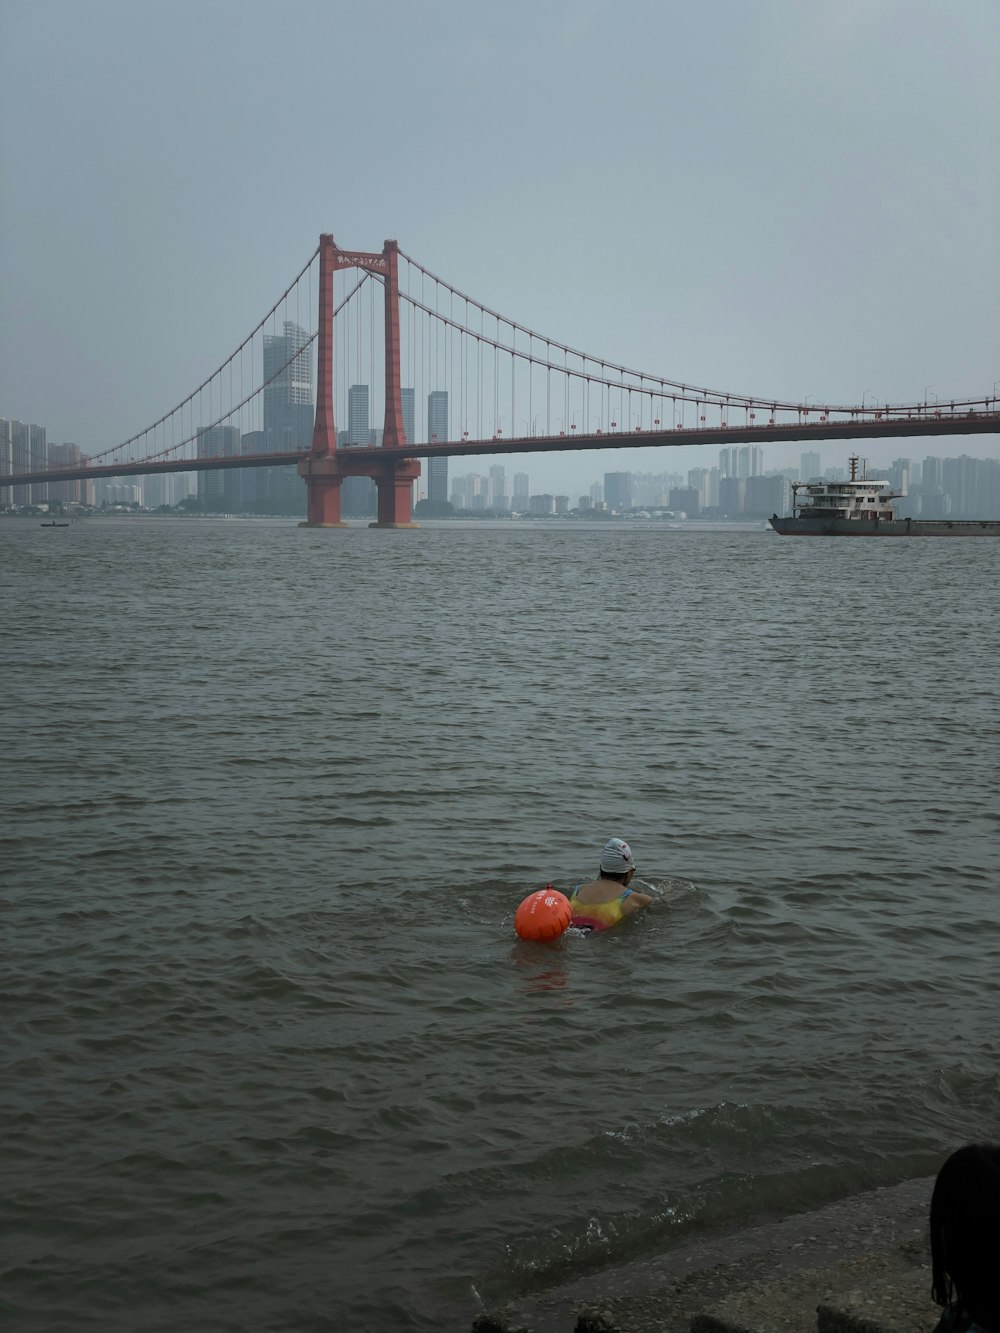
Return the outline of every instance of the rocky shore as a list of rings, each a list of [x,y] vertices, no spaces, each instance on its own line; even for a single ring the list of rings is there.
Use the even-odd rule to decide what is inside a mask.
[[[657,1258],[623,1266],[523,1300],[474,1320],[473,1333],[932,1333],[940,1313],[931,1300],[928,1223],[932,1176],[857,1195],[813,1212],[759,1225],[727,1236],[693,1241]]]

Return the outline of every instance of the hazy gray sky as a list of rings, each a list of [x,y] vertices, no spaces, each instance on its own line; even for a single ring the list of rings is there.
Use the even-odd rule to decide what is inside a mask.
[[[833,401],[967,397],[991,393],[1000,370],[1000,4],[993,0],[391,0],[0,0],[0,218],[5,277],[0,330],[0,415],[46,424],[49,438],[95,450],[136,433],[186,394],[247,335],[313,251],[322,230],[346,246],[376,250],[387,237],[458,288],[546,335],[640,370],[738,392]],[[716,462],[717,451],[689,449],[533,460],[532,489],[558,489],[611,467],[658,471]],[[996,436],[865,445],[869,457],[999,451]],[[798,461],[797,447],[765,450],[769,466]],[[482,461],[454,461],[451,471],[484,470]]]

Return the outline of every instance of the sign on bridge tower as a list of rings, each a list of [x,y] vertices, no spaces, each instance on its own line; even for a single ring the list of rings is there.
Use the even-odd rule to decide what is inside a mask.
[[[412,522],[412,483],[421,473],[417,459],[377,458],[377,451],[338,451],[334,411],[333,386],[334,345],[333,306],[334,273],[339,269],[357,267],[379,276],[385,288],[385,408],[382,448],[397,449],[405,445],[400,377],[400,344],[397,241],[387,239],[381,254],[340,250],[329,233],[320,237],[318,375],[315,421],[311,452],[298,466],[307,488],[307,518],[304,527],[341,527],[341,487],[345,476],[371,477],[377,485],[377,522],[371,526],[406,528],[419,526]]]

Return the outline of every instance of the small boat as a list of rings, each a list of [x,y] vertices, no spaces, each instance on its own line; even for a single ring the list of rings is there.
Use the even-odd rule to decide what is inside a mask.
[[[66,527],[70,526],[69,522],[63,522],[49,521],[40,523],[40,527]]]
[[[901,496],[888,490],[890,483],[884,480],[869,479],[865,469],[858,475],[859,457],[855,454],[850,457],[850,479],[845,481],[793,482],[793,512],[791,517],[772,516],[769,521],[772,528],[781,535],[822,536],[1000,536],[1000,520],[933,520],[897,517],[891,502]],[[799,491],[805,492],[806,499],[799,499]]]

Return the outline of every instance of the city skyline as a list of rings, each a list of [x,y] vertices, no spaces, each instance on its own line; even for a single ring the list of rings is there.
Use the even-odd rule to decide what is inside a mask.
[[[620,512],[648,506],[682,511],[690,517],[718,512],[729,517],[788,511],[792,499],[791,482],[847,478],[852,454],[858,457],[861,468],[905,498],[899,512],[926,517],[1000,517],[1000,460],[979,454],[899,456],[883,467],[847,442],[836,442],[824,453],[817,448],[799,450],[797,467],[774,467],[766,453],[787,454],[791,446],[725,446],[718,450],[716,463],[680,470],[674,454],[675,470],[619,469],[595,473],[596,462],[605,451],[588,453],[589,470],[582,469],[566,488],[551,490],[517,465],[518,456],[455,458],[476,465],[454,476],[447,496],[430,495],[431,474],[427,469],[414,487],[414,500],[448,501],[454,510],[563,514],[594,509]],[[192,496],[207,512],[267,512],[300,515],[305,492],[296,491],[296,471],[285,464],[281,468],[208,471],[0,487],[0,506],[45,503],[175,505]],[[83,461],[78,445],[49,443],[45,426],[0,417],[0,477],[28,467],[57,466]],[[370,425],[370,386],[357,383],[349,388],[348,427],[337,432],[339,448],[379,445],[383,431]],[[219,426],[198,430],[198,456],[230,456],[263,450],[264,433]],[[375,485],[369,478],[345,478],[342,497],[345,517],[369,517],[375,513]],[[274,504],[254,487],[261,471],[285,473],[285,486],[273,493],[287,498]],[[428,435],[447,418],[447,393],[428,394]],[[405,431],[415,430],[414,389],[402,389]],[[668,451],[652,448],[645,451],[645,462]],[[899,447],[905,440],[887,441]]]
[[[205,7],[125,5],[116,0],[5,5],[0,21],[6,49],[19,51],[0,89],[0,216],[8,265],[0,329],[0,409],[92,454],[135,434],[183,398],[249,333],[328,230],[344,245],[377,251],[387,235],[459,288],[532,329],[604,359],[671,378],[803,402],[940,401],[995,393],[1000,294],[1000,180],[988,169],[1000,131],[994,72],[1000,60],[1000,11],[986,0],[909,7],[903,0],[746,6],[719,0],[719,11],[628,0],[623,10],[596,3],[514,4],[501,11],[435,0],[430,18],[402,5],[383,9],[380,97],[368,97],[366,63],[330,54],[364,50],[371,31],[367,12],[298,0],[294,25],[277,6],[248,11],[231,0]],[[501,113],[480,83],[482,66],[502,64],[525,92]],[[347,133],[332,133],[325,94],[333,59],[340,105],[365,105]],[[538,478],[551,491],[571,488],[581,461],[551,456]],[[411,100],[413,70],[425,58],[451,73]],[[263,96],[293,68],[296,97]],[[625,449],[600,470],[646,467]],[[541,124],[561,142],[557,161],[542,151]],[[316,321],[295,308],[279,314],[304,327]],[[441,209],[442,181],[463,181]],[[953,439],[939,451],[959,455],[966,446]],[[613,179],[603,179],[598,163],[615,162]],[[215,58],[235,46],[239,60]]]
[[[511,503],[506,490],[498,503],[493,478],[504,469],[492,467],[488,476],[474,471],[454,477],[451,498],[455,511],[485,509],[562,513],[600,509],[616,513],[643,507],[676,509],[693,518],[704,512],[718,512],[730,517],[788,512],[793,498],[792,483],[825,480],[846,480],[850,475],[850,454],[840,462],[824,462],[820,452],[802,451],[798,468],[767,468],[761,446],[745,446],[741,449],[722,448],[716,466],[692,468],[686,472],[608,472],[587,487],[559,494],[533,488],[529,474],[518,473],[521,503]],[[881,481],[902,499],[897,509],[902,516],[990,518],[1000,516],[1000,460],[967,453],[955,458],[927,454],[922,458],[898,457],[886,468],[871,470],[872,479]],[[868,460],[856,455],[862,474],[868,471]]]

